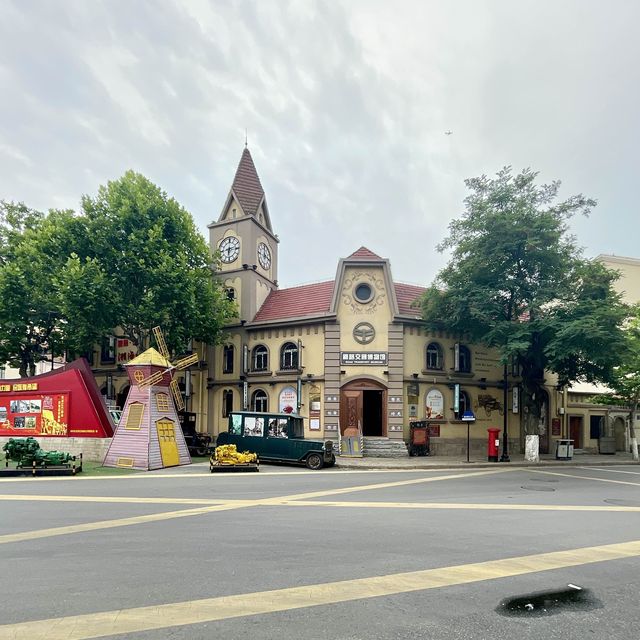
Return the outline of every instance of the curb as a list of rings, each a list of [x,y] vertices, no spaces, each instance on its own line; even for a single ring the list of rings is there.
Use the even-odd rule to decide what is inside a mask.
[[[469,469],[506,468],[527,468],[534,469],[543,467],[554,468],[594,467],[611,466],[622,466],[639,465],[640,462],[632,460],[595,462],[591,461],[579,462],[547,461],[536,463],[525,462],[491,463],[481,461],[441,463],[422,465],[411,464],[403,465],[386,465],[379,462],[370,462],[359,464],[341,463],[337,460],[335,467],[345,470],[394,470],[399,471],[406,470],[425,471],[433,469],[437,470],[446,469]]]

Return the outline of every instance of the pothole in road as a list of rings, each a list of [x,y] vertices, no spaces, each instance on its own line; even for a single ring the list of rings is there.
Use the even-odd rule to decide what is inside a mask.
[[[632,500],[622,499],[608,498],[603,500],[606,503],[621,506],[640,507],[640,500]]]
[[[556,491],[556,489],[552,487],[536,485],[524,485],[520,488],[527,490],[535,491],[554,492]]]
[[[593,596],[590,590],[574,584],[570,584],[565,588],[547,591],[542,591],[516,596],[502,600],[495,611],[504,616],[517,616],[538,617],[557,614],[566,611],[589,611],[603,607],[602,602]]]

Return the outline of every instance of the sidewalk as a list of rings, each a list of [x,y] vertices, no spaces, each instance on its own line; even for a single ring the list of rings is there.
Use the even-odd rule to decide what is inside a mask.
[[[500,463],[488,462],[486,458],[471,458],[469,463],[457,456],[426,456],[393,458],[385,457],[374,457],[370,456],[359,458],[337,456],[336,468],[344,469],[379,470],[389,469],[400,470],[492,468],[505,467],[572,467],[589,466],[594,467],[628,465],[639,465],[633,461],[631,453],[618,452],[614,455],[584,454],[575,454],[571,460],[556,460],[554,454],[540,455],[540,463],[525,462],[523,454],[515,454],[510,456],[510,462]]]

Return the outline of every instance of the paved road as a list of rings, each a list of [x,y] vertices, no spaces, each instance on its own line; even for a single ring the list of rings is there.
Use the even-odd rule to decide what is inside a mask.
[[[0,602],[0,639],[173,638],[299,639],[509,639],[638,638],[640,634],[640,469],[636,466],[608,468],[424,470],[416,471],[310,471],[264,466],[259,474],[210,475],[204,467],[127,477],[0,480],[0,556],[3,592]],[[533,592],[566,590],[568,603],[554,608],[558,596],[537,599]],[[525,596],[512,614],[499,603],[515,596]]]

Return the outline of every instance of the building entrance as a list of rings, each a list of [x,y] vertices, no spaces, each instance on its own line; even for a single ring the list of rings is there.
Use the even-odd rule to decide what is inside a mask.
[[[386,389],[383,385],[371,380],[357,380],[349,383],[342,388],[341,393],[340,422],[341,436],[352,437],[357,435],[387,437],[386,408]]]

